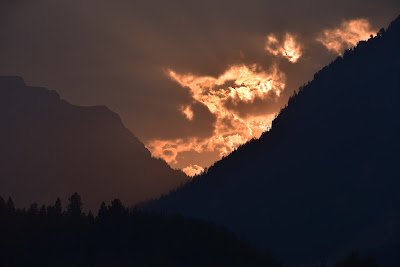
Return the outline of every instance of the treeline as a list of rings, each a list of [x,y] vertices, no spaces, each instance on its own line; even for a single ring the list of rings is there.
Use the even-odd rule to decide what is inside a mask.
[[[74,193],[70,198],[64,211],[59,197],[52,206],[40,206],[36,203],[31,204],[29,208],[16,209],[11,198],[6,201],[0,196],[0,266],[282,266],[268,252],[261,253],[244,239],[237,239],[234,234],[225,228],[201,220],[187,219],[180,215],[171,215],[167,216],[157,213],[151,213],[125,207],[119,199],[114,199],[109,206],[102,202],[96,216],[90,211],[84,214],[82,200],[80,194]],[[352,252],[345,259],[337,261],[333,267],[378,267],[375,259],[371,256],[363,258],[356,252]],[[332,266],[323,261],[315,267]]]
[[[5,200],[0,197],[0,266],[156,266],[281,266],[267,253],[261,253],[253,246],[246,241],[237,239],[234,234],[225,228],[198,220],[187,219],[179,215],[173,215],[165,216],[161,214],[145,212],[125,207],[117,198],[108,205],[102,203],[96,215],[91,212],[85,214],[82,209],[83,205],[80,195],[75,192],[70,198],[64,211],[60,198],[56,200],[54,205],[47,206],[34,203],[27,208],[16,209],[11,198]]]

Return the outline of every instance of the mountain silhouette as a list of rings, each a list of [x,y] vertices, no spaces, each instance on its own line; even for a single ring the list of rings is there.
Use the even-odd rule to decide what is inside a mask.
[[[60,98],[56,92],[43,88],[26,86],[21,77],[0,77],[0,195],[11,196],[15,201],[17,206],[25,206],[33,201],[51,203],[58,195],[64,199],[73,192],[77,191],[87,196],[85,206],[89,208],[98,207],[101,201],[108,201],[117,197],[129,205],[159,196],[184,182],[189,178],[180,171],[171,169],[163,160],[152,158],[150,153],[145,147],[123,124],[119,116],[104,106],[85,107],[75,106]]]
[[[361,42],[315,74],[313,81],[303,86],[292,96],[273,122],[271,130],[264,133],[259,140],[252,140],[209,168],[208,172],[149,205],[153,209],[166,212],[179,212],[186,216],[205,219],[229,227],[240,235],[244,235],[260,247],[270,249],[271,253],[289,263],[314,263],[322,259],[333,260],[352,250],[375,253],[381,265],[391,265],[398,256],[400,245],[400,168],[400,16],[386,30],[382,29],[375,37]]]

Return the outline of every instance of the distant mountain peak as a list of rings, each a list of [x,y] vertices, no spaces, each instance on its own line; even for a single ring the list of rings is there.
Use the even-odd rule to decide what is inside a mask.
[[[172,170],[164,161],[152,158],[151,154],[140,140],[124,126],[120,116],[105,106],[86,107],[73,105],[62,99],[57,92],[40,87],[27,86],[22,78],[17,76],[0,76],[0,148],[0,195],[5,196],[11,195],[18,205],[26,205],[34,201],[51,203],[59,196],[65,198],[73,192],[78,192],[87,198],[87,208],[97,208],[101,201],[106,201],[117,197],[131,205],[159,196],[187,181],[188,177],[180,171]]]

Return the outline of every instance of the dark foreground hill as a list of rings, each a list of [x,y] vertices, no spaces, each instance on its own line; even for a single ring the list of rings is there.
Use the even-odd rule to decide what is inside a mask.
[[[200,220],[186,219],[179,215],[164,216],[156,213],[146,213],[135,210],[129,212],[118,199],[113,200],[109,206],[102,204],[96,218],[90,212],[87,216],[81,212],[82,203],[79,194],[73,194],[64,213],[58,199],[54,205],[38,207],[34,202],[27,210],[13,208],[12,200],[4,201],[0,196],[0,231],[1,235],[0,250],[0,266],[7,266],[262,266],[266,267],[281,266],[267,253],[261,253],[246,241],[237,239],[233,233],[227,229]]]
[[[101,200],[110,200],[117,197],[130,205],[151,197],[157,197],[177,186],[188,179],[181,171],[172,170],[164,161],[153,158],[145,147],[123,124],[119,116],[103,106],[91,107],[74,106],[61,99],[57,93],[43,88],[26,86],[21,77],[0,77],[0,194],[13,197],[19,207],[35,201],[48,203],[58,196],[64,198],[77,190],[87,196],[86,207],[97,207]]]
[[[400,16],[390,26],[386,31],[382,29],[377,36],[359,44],[356,48],[349,50],[315,75],[313,81],[301,88],[290,100],[274,121],[271,130],[263,134],[261,138],[248,143],[217,163],[206,173],[149,206],[154,209],[169,212],[179,212],[186,216],[206,219],[229,227],[239,234],[243,234],[260,247],[270,249],[272,254],[281,257],[285,262],[304,263],[313,263],[323,258],[334,259],[350,250],[373,251],[382,265],[395,266],[399,263],[400,237],[400,85]]]

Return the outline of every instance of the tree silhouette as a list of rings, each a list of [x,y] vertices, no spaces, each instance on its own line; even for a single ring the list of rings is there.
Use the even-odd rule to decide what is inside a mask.
[[[38,204],[35,202],[31,204],[28,210],[28,214],[34,216],[38,215],[39,211]]]
[[[108,209],[105,203],[106,202],[102,202],[100,206],[100,208],[98,212],[98,220],[101,221],[105,221],[108,216]]]
[[[62,212],[62,208],[61,199],[58,197],[56,201],[54,206],[55,210],[55,214],[59,216],[61,216]]]
[[[40,209],[39,212],[39,216],[44,217],[47,215],[46,208],[47,207],[43,204]]]
[[[95,221],[94,215],[92,214],[91,210],[90,210],[87,216],[87,218],[90,224],[93,224]]]
[[[10,196],[7,201],[6,208],[7,206],[7,211],[10,213],[14,213],[15,211],[15,206],[13,201]]]
[[[119,217],[123,216],[127,214],[127,209],[123,206],[122,202],[118,199],[114,199],[111,203],[111,206],[109,206],[108,210],[111,216],[116,218]]]
[[[73,193],[69,199],[69,203],[67,207],[67,214],[72,218],[76,219],[81,217],[82,213],[82,208],[83,204],[81,200],[81,196],[76,192],[74,194]]]
[[[6,207],[6,203],[2,197],[0,197],[0,215],[5,213],[7,209]]]
[[[343,260],[336,262],[337,263],[333,266],[336,267],[378,267],[378,266],[375,259],[370,255],[369,255],[364,259],[360,259],[359,253],[357,251],[353,251]]]

